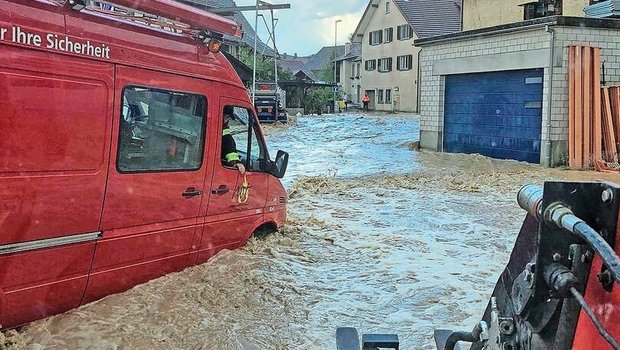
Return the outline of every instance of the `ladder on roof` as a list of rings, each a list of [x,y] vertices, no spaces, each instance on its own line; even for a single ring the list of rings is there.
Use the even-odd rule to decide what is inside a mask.
[[[88,0],[56,0],[56,2],[78,11],[82,10],[104,14],[148,25],[176,33],[188,33],[202,40],[213,38],[220,39],[225,35],[241,37],[241,26],[236,22],[220,16],[173,0],[104,0],[100,1]]]

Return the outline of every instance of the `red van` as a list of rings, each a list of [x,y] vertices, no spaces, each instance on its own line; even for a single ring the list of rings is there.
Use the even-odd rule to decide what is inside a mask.
[[[220,250],[241,247],[255,231],[277,230],[286,220],[286,193],[279,180],[286,170],[289,155],[281,151],[271,160],[249,96],[234,69],[219,50],[223,35],[237,35],[240,27],[233,21],[169,0],[95,2],[80,0],[0,0],[0,328],[10,328],[47,316],[60,313],[174,271],[203,263]],[[236,139],[237,151],[248,172],[244,175],[222,162],[223,109],[235,111],[230,118],[228,131]]]

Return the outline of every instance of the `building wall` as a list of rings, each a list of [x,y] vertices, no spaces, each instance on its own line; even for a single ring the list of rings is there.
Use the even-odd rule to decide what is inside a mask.
[[[463,30],[467,30],[483,28],[504,24],[519,22],[523,20],[523,7],[519,5],[530,1],[518,0],[463,0]],[[589,5],[589,0],[563,0],[563,16],[567,16],[584,17],[585,15],[583,11],[584,7]]]
[[[355,103],[361,103],[361,95],[358,99],[357,90],[357,86],[361,86],[361,79],[359,78],[362,73],[363,68],[360,62],[355,62],[349,60],[345,61],[342,61],[340,65],[340,81],[338,82],[341,88],[341,90],[347,94],[348,99]]]
[[[433,150],[442,150],[443,142],[443,115],[445,80],[445,75],[520,69],[544,68],[541,163],[549,156],[553,165],[564,164],[567,159],[568,137],[568,45],[589,45],[602,48],[601,60],[606,62],[605,79],[612,84],[620,84],[620,31],[611,29],[567,27],[556,26],[553,63],[553,92],[551,102],[551,113],[549,113],[550,51],[551,34],[541,27],[533,28],[524,28],[512,33],[489,34],[472,38],[460,38],[445,42],[423,45],[421,56],[421,147]],[[551,141],[551,153],[547,154],[545,150],[546,141]],[[547,132],[547,122],[551,124],[550,133]]]
[[[361,73],[362,95],[368,90],[379,90],[392,89],[392,104],[378,104],[376,100],[374,104],[376,110],[389,111],[395,110],[399,111],[414,112],[418,111],[418,98],[417,93],[418,75],[417,54],[420,49],[413,47],[415,36],[407,40],[397,40],[397,26],[407,24],[407,22],[396,5],[390,0],[381,0],[371,18],[362,38],[362,54]],[[383,73],[377,71],[365,71],[365,60],[387,58],[392,57],[392,71]],[[371,31],[382,30],[393,27],[393,41],[389,43],[383,43],[375,46],[369,45],[368,38]],[[412,69],[407,71],[397,71],[397,56],[413,54]],[[386,2],[390,2],[390,12],[386,14],[385,7]]]

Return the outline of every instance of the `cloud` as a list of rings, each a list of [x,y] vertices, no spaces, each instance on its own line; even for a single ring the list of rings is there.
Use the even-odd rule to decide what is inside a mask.
[[[355,30],[363,13],[354,13],[352,14],[347,14],[330,17],[320,20],[319,27],[324,29],[320,33],[321,42],[325,45],[333,46],[336,26],[335,22],[340,19],[343,22],[339,22],[337,26],[338,32],[338,44],[340,45],[350,41],[350,37]]]
[[[355,29],[367,5],[367,0],[269,0],[273,3],[291,3],[291,9],[274,11],[274,14],[279,20],[276,30],[277,43],[279,52],[292,54],[297,53],[301,55],[310,55],[317,52],[322,46],[332,46],[334,42],[335,21],[339,19],[343,20],[338,25],[338,45],[349,41],[349,37]],[[268,37],[267,30],[259,23],[258,34],[266,42]],[[255,4],[254,0],[235,0],[238,6]],[[251,24],[254,24],[254,16],[252,12],[244,12]]]

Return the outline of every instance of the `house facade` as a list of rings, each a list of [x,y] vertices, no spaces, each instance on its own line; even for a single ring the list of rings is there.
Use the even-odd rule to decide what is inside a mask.
[[[580,17],[584,17],[584,8],[592,3],[592,0],[550,0],[540,1],[508,0],[463,0],[463,31],[495,26],[505,24],[514,23],[539,17],[558,15]]]
[[[580,18],[553,15],[483,28],[477,27],[455,34],[417,40],[415,44],[421,48],[421,123],[420,142],[422,148],[455,153],[477,153],[495,158],[520,160],[550,166],[565,164],[568,158],[569,123],[569,88],[568,47],[574,45],[601,48],[602,71],[608,84],[620,84],[620,21],[614,20],[584,18],[582,12]],[[483,18],[487,10],[479,8],[477,18]],[[548,5],[549,0],[540,0],[532,5]],[[472,11],[466,4],[473,1],[464,0],[463,11]],[[528,9],[514,5],[523,15]],[[587,3],[581,3],[582,10]],[[564,6],[562,13],[569,8]]]
[[[346,99],[355,103],[360,104],[362,95],[361,90],[362,59],[361,52],[361,43],[347,43],[345,46],[345,53],[336,59],[337,68],[338,72],[337,76],[338,80],[336,81],[340,88],[340,91],[346,94]]]
[[[370,98],[370,108],[383,111],[419,112],[419,83],[418,74],[420,49],[414,46],[415,39],[455,32],[460,30],[460,0],[370,0],[351,41],[361,45],[362,57],[360,64],[360,95],[368,94]]]

